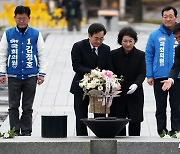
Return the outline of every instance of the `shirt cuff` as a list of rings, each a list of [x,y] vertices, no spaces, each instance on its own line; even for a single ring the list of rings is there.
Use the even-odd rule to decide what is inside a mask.
[[[0,72],[0,76],[6,76],[6,73]]]
[[[167,79],[172,82],[172,86],[174,83],[174,79],[170,78]]]
[[[44,77],[45,77],[46,74],[44,73],[40,73],[37,75]]]

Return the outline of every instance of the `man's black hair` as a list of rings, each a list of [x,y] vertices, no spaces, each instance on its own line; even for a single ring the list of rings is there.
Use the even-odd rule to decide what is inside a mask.
[[[30,17],[31,10],[30,9],[28,6],[23,6],[21,5],[16,7],[14,12],[15,16],[18,14],[23,14],[23,13],[27,14],[28,17]]]
[[[176,9],[177,8],[175,8],[171,6],[168,6],[164,8],[161,13],[163,17],[163,15],[164,11],[168,11],[172,9],[174,12],[174,16],[176,17],[178,13]]]
[[[89,33],[92,37],[92,35],[102,31],[104,31],[104,35],[106,35],[106,28],[104,27],[105,26],[100,23],[94,23],[90,25],[88,29],[88,35]]]

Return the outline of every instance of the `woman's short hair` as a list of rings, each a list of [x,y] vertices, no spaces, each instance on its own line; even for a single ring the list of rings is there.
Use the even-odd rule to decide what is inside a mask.
[[[138,39],[136,31],[131,27],[126,27],[122,28],[119,32],[118,36],[118,40],[117,40],[120,45],[122,45],[122,40],[124,36],[128,36],[132,37],[135,41],[136,43]]]

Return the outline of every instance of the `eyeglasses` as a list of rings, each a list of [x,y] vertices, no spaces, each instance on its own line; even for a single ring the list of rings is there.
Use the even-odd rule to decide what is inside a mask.
[[[93,38],[97,43],[98,41],[103,42],[104,40],[104,38],[93,37],[95,38]]]
[[[16,17],[18,18],[14,18],[18,21],[23,21],[23,22],[28,20],[30,18],[26,17],[21,17],[23,18],[19,17]]]
[[[162,18],[166,19],[164,20],[170,19],[171,20],[175,18],[175,17],[171,15],[172,16],[163,16]]]

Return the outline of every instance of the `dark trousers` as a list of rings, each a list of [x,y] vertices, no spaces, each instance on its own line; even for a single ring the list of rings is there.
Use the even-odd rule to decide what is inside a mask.
[[[38,77],[34,77],[24,80],[19,80],[15,78],[8,78],[8,86],[9,104],[9,115],[10,129],[15,128],[16,132],[19,133],[25,133],[30,134],[32,131],[32,111],[33,113],[32,107],[36,90],[37,78]],[[21,97],[22,97],[22,114],[20,117],[19,113],[19,110]]]
[[[129,122],[128,132],[129,136],[140,136],[141,126],[141,122]],[[126,127],[124,127],[118,134],[117,136],[126,136]]]
[[[162,86],[163,84],[159,82],[165,79],[155,79],[154,82],[154,91],[156,102],[156,112],[157,128],[158,134],[161,134],[163,130],[167,132],[168,131],[166,126],[167,122],[166,107],[167,109],[167,98],[169,93],[169,100],[171,111],[171,132],[179,131],[180,129],[180,79],[175,80],[175,82],[173,86],[168,90],[170,91],[164,91],[162,90]]]
[[[74,95],[74,109],[76,117],[76,135],[79,136],[88,136],[87,127],[81,120],[81,119],[86,118],[88,118],[88,112],[89,98],[87,95],[84,100],[83,100],[82,96],[76,95]],[[94,114],[94,118],[99,117],[103,117],[106,115],[102,114]]]
[[[86,125],[79,119],[88,118],[88,111],[89,99],[87,95],[83,101],[82,98],[82,97],[78,95],[74,95],[74,107],[76,118],[76,132],[77,136],[88,136],[87,128]]]
[[[67,23],[68,21],[68,31],[73,31],[73,27],[75,26],[76,30],[79,31],[81,30],[80,21],[78,18],[70,18],[72,19],[68,19]]]
[[[131,118],[127,107],[127,105],[124,109],[124,111],[120,110],[122,108],[121,103],[122,102],[116,101],[119,99],[115,99],[115,102],[114,100],[112,105],[111,105],[109,117],[125,118],[131,119],[132,117]],[[133,121],[134,122],[130,121],[129,123],[128,132],[129,136],[140,136],[141,128],[141,122]],[[126,126],[116,135],[119,136],[125,136],[127,135],[126,130]]]

